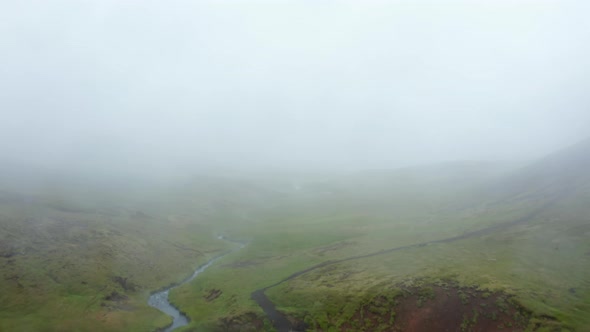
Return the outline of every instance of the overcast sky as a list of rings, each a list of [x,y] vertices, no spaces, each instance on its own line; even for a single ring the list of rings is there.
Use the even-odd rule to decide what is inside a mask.
[[[0,149],[2,160],[71,168],[170,170],[207,165],[240,167],[387,168],[450,160],[503,160],[533,158],[590,136],[590,23],[586,1],[482,1],[332,1],[324,0],[222,1],[21,0],[0,2]]]

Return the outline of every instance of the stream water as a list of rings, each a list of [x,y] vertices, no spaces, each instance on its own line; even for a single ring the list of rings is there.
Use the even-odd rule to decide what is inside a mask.
[[[177,328],[188,325],[190,319],[183,313],[169,302],[168,298],[170,290],[185,284],[193,280],[194,279],[217,261],[234,251],[229,251],[208,261],[196,269],[193,274],[181,282],[170,286],[160,291],[153,293],[149,298],[147,304],[165,313],[173,318],[173,323],[164,330],[166,332],[170,332]],[[222,236],[218,239],[229,241]],[[240,244],[239,249],[243,248],[244,244]]]

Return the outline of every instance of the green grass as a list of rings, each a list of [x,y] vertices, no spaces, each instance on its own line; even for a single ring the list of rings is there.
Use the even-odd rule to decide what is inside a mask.
[[[325,330],[348,321],[354,309],[375,294],[372,289],[385,288],[388,294],[395,294],[397,285],[425,278],[433,281],[451,279],[463,285],[504,292],[514,295],[516,300],[533,312],[535,317],[551,316],[558,320],[552,325],[582,331],[589,326],[590,285],[586,278],[590,274],[588,234],[582,195],[564,201],[526,223],[489,234],[450,243],[441,243],[333,265],[316,270],[268,290],[267,294],[282,311],[310,322]],[[248,298],[252,290],[274,284],[295,272],[325,261],[361,255],[395,247],[452,237],[487,227],[516,220],[543,206],[544,200],[515,200],[496,205],[456,210],[444,209],[444,204],[426,203],[407,199],[399,215],[389,213],[390,206],[372,203],[369,210],[360,203],[351,207],[346,196],[330,196],[327,205],[323,198],[301,210],[280,209],[289,213],[281,217],[279,212],[269,213],[269,218],[243,228],[233,228],[234,236],[251,239],[249,246],[203,274],[198,281],[173,293],[173,300],[195,318],[191,326],[213,328],[221,317],[235,316],[250,311],[261,314],[260,309]],[[210,289],[220,289],[224,295],[210,303],[203,297]]]
[[[527,224],[480,237],[472,238],[451,243],[437,244],[379,256],[340,263],[314,271],[269,290],[267,294],[278,304],[280,309],[324,326],[329,323],[337,326],[348,319],[346,313],[363,301],[364,294],[370,294],[373,288],[391,288],[404,283],[411,285],[413,281],[422,278],[441,280],[449,278],[464,285],[505,292],[515,295],[515,299],[533,312],[536,317],[548,316],[555,317],[561,327],[584,331],[590,324],[588,313],[590,308],[590,284],[587,277],[590,273],[590,247],[588,222],[584,220],[558,221],[549,213]],[[561,216],[560,209],[567,207],[563,205],[552,213]],[[333,317],[327,322],[326,315]]]
[[[548,199],[531,189],[508,197],[483,192],[470,183],[457,183],[461,177],[407,175],[407,170],[401,174],[374,174],[323,180],[311,179],[298,191],[283,188],[290,181],[202,178],[183,186],[157,186],[128,190],[85,192],[76,189],[24,194],[33,198],[29,203],[0,194],[0,276],[0,330],[77,331],[149,331],[169,324],[169,318],[146,304],[150,292],[182,280],[200,264],[235,245],[215,238],[219,233],[248,243],[246,247],[223,258],[190,283],[174,289],[170,300],[192,319],[184,330],[215,331],[221,329],[223,319],[244,319],[250,313],[263,318],[262,310],[249,298],[252,291],[278,283],[294,273],[323,262],[364,255],[392,248],[453,237],[522,218],[543,205]],[[589,191],[583,187],[526,223],[479,236],[447,243],[438,243],[325,266],[268,289],[266,293],[281,311],[305,321],[317,329],[333,330],[350,320],[360,305],[371,305],[377,296],[385,297],[389,304],[372,308],[376,312],[387,311],[401,287],[452,280],[463,286],[474,286],[485,290],[506,292],[533,313],[533,322],[540,321],[546,328],[586,331],[590,325],[590,264]],[[128,299],[118,302],[104,299],[115,291]],[[383,326],[395,321],[395,312],[391,311]],[[206,297],[215,289],[222,293],[210,301]],[[475,184],[485,183],[484,178],[469,178]],[[543,317],[555,317],[550,323]],[[264,329],[272,330],[267,321]]]
[[[97,206],[88,199],[90,208],[61,200],[59,204],[42,196],[30,203],[6,202],[0,205],[0,270],[0,330],[27,330],[52,331],[77,330],[81,331],[114,330],[144,331],[168,324],[168,318],[146,304],[149,292],[181,280],[191,273],[192,269],[229,246],[222,241],[217,240],[211,227],[181,220],[172,215],[148,215],[140,211]],[[114,303],[104,299],[114,291],[129,297],[124,303]],[[127,290],[117,281],[117,277],[127,279]]]

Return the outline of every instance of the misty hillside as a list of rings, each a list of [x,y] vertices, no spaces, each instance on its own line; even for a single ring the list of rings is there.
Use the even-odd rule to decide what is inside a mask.
[[[539,200],[564,199],[574,195],[574,199],[579,195],[587,193],[590,186],[590,140],[587,139],[564,149],[553,153],[524,167],[513,172],[496,183],[491,184],[493,194],[499,201],[533,199]]]
[[[571,187],[586,186],[590,180],[590,139],[587,139],[572,146],[552,154],[525,168],[520,171],[521,180],[517,181],[523,183],[523,186],[556,187]]]
[[[151,1],[0,0],[0,332],[443,332],[590,332],[590,74],[590,2],[586,0],[461,0],[309,1],[245,0]]]
[[[419,167],[333,175],[301,173],[195,176],[177,182],[124,184],[105,181],[95,186],[81,179],[51,177],[50,185],[28,186],[16,193],[13,182],[6,182],[0,193],[0,251],[5,327],[35,329],[50,326],[49,330],[90,329],[106,330],[141,329],[166,325],[165,316],[158,316],[144,304],[150,291],[185,277],[188,268],[228,249],[232,244],[216,240],[216,233],[247,241],[248,245],[199,278],[203,283],[182,286],[171,298],[189,314],[204,318],[193,323],[206,331],[215,331],[222,324],[229,330],[259,331],[266,318],[250,299],[249,293],[261,286],[279,282],[293,273],[327,261],[352,260],[329,269],[315,268],[268,291],[268,296],[294,320],[305,321],[310,332],[313,326],[339,326],[336,321],[323,319],[320,313],[339,309],[337,303],[350,303],[353,315],[357,301],[364,301],[370,284],[402,283],[419,278],[449,280],[465,287],[479,287],[517,297],[526,321],[513,321],[509,324],[526,324],[583,326],[590,286],[583,281],[587,271],[579,265],[587,259],[588,247],[589,154],[587,141],[548,155],[521,168],[501,163],[458,162]],[[19,315],[55,315],[54,301],[62,301],[62,309],[78,318],[25,322]],[[413,264],[397,262],[402,256],[387,253],[390,248],[422,245],[412,256]],[[210,296],[211,289],[234,295],[213,301],[194,302]],[[319,298],[332,299],[334,308],[307,306]],[[557,295],[565,291],[565,298],[541,305],[538,298]],[[477,263],[482,257],[507,264],[494,267]],[[331,284],[329,294],[315,279]],[[432,252],[440,241],[453,241]],[[538,274],[536,282],[530,283],[530,273]],[[241,275],[239,285],[232,278],[237,272]],[[374,263],[373,254],[384,255]],[[573,305],[582,312],[569,312]],[[360,273],[358,281],[348,276]],[[388,269],[390,259],[396,270]],[[518,268],[513,261],[522,260]]]

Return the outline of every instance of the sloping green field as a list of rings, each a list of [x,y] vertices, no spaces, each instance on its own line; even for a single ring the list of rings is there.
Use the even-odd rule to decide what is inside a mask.
[[[590,182],[585,159],[571,157],[581,153],[579,147],[516,171],[471,164],[336,176],[298,176],[296,188],[288,177],[244,178],[203,177],[178,185],[90,191],[74,186],[65,190],[4,190],[0,196],[0,331],[95,331],[100,330],[151,331],[168,325],[171,319],[146,304],[150,292],[182,280],[206,260],[233,246],[231,242],[217,240],[219,234],[248,244],[217,262],[192,282],[172,290],[171,301],[192,319],[184,331],[241,331],[274,330],[273,324],[250,295],[261,288],[271,302],[294,323],[306,324],[308,330],[337,331],[350,329],[360,309],[378,297],[396,299],[405,287],[451,284],[507,296],[527,313],[528,331],[590,331]],[[377,327],[381,330],[395,330],[394,309]]]

